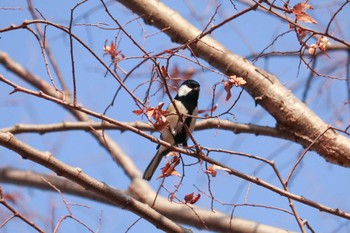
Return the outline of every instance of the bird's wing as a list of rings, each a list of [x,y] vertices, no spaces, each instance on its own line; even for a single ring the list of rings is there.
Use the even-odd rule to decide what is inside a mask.
[[[193,112],[192,115],[193,116],[194,116],[191,121],[189,126],[187,127],[189,127],[189,131],[192,133],[195,127],[196,121],[196,117],[198,114],[198,108],[196,107]]]

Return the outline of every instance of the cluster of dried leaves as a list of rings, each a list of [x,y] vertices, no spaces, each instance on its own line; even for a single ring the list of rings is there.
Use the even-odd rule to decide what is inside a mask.
[[[201,195],[199,193],[196,195],[195,196],[193,191],[192,193],[185,195],[184,199],[185,203],[194,204],[200,199]]]
[[[137,115],[145,114],[156,130],[160,131],[169,124],[166,118],[166,114],[170,113],[169,112],[165,110],[162,110],[163,105],[164,107],[164,102],[160,102],[157,107],[148,107],[144,109],[134,110],[133,113]],[[154,122],[150,119],[153,118]]]
[[[232,96],[231,92],[231,88],[234,86],[236,87],[245,85],[247,83],[242,77],[238,77],[235,75],[233,75],[229,77],[227,81],[224,82],[224,88],[227,94],[226,97],[226,101],[228,101],[231,97]]]
[[[315,55],[318,48],[323,54],[324,54],[328,56],[329,57],[327,53],[326,52],[328,46],[330,45],[329,38],[325,37],[326,36],[322,36],[318,38],[317,42],[309,46],[309,50],[308,50],[311,55]]]
[[[104,54],[106,54],[110,56],[113,63],[115,64],[119,62],[121,60],[125,58],[125,56],[120,52],[122,51],[117,51],[117,49],[115,43],[114,44],[113,40],[109,46],[107,46],[107,41],[108,43],[107,39],[103,48],[104,52]]]
[[[170,160],[172,161],[167,161],[166,165],[162,168],[162,174],[157,179],[162,178],[170,176],[180,176],[180,175],[175,169],[176,166],[180,163],[180,159],[177,152],[172,152],[167,155],[168,156],[172,156],[174,157]]]
[[[286,5],[285,3],[284,7],[288,10],[295,15],[297,21],[298,20],[303,22],[317,24],[317,21],[315,20],[309,15],[304,11],[309,10],[313,10],[313,7],[307,3],[307,0],[306,2],[297,4],[293,7],[290,9],[288,9],[288,4]],[[289,1],[288,2],[289,4]]]
[[[289,28],[293,29],[296,33],[298,37],[298,39],[301,45],[305,45],[305,47],[309,49],[308,50],[309,54],[314,55],[312,56],[316,55],[317,49],[318,49],[324,54],[328,56],[326,52],[328,46],[330,45],[329,38],[325,37],[326,36],[321,36],[317,38],[317,42],[311,45],[309,45],[304,41],[303,40],[307,35],[308,31],[297,26],[292,24],[289,24]],[[284,5],[284,9],[286,9],[286,11],[295,15],[296,22],[299,21],[307,23],[317,24],[317,21],[315,20],[309,15],[304,11],[309,10],[313,10],[313,8],[307,1],[300,3],[297,4],[290,9],[288,8],[289,2],[288,0]]]

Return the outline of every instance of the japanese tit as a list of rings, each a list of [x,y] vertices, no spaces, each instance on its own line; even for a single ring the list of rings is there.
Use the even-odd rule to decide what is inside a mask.
[[[186,129],[184,125],[188,127],[189,132],[193,131],[195,126],[196,118],[198,111],[197,105],[200,89],[199,83],[193,80],[187,80],[182,83],[175,98],[173,102],[168,105],[167,111],[166,118],[169,124],[161,130],[161,139],[173,145],[177,145],[181,144],[186,147],[187,145],[187,141],[189,136]],[[160,162],[163,156],[167,155],[170,151],[167,147],[162,145],[158,145],[157,148],[158,149],[155,155],[147,167],[142,178],[149,181],[152,177]],[[174,106],[174,103],[181,116],[179,116]]]

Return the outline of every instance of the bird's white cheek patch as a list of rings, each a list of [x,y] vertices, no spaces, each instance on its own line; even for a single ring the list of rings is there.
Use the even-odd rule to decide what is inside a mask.
[[[186,96],[192,89],[185,85],[181,86],[178,92],[178,95],[179,97]]]

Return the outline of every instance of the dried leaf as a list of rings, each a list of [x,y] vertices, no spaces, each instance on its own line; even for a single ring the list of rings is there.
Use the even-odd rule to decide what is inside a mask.
[[[201,195],[198,193],[195,197],[193,191],[192,193],[185,195],[184,199],[185,203],[195,204],[200,198]]]
[[[194,204],[200,199],[201,195],[198,193],[190,202],[190,204]]]
[[[216,177],[217,173],[215,169],[214,170],[214,165],[212,165],[204,172],[211,175],[213,176],[211,177]]]
[[[314,56],[316,53],[317,48],[316,44],[312,44],[309,48],[308,50],[310,54]]]
[[[303,22],[317,24],[317,21],[315,20],[310,16],[304,12],[299,13],[301,14],[296,14],[297,21],[298,20],[299,20]]]
[[[309,46],[309,53],[314,56],[316,53],[316,52],[318,48],[321,52],[329,57],[329,55],[325,52],[327,51],[327,47],[330,45],[329,38],[325,37],[326,36],[322,36],[320,37],[319,37],[316,43]]]
[[[226,101],[228,101],[231,97],[232,96],[231,92],[232,84],[228,83],[230,82],[228,81],[224,83],[224,88],[227,94],[226,95]]]
[[[323,52],[325,53],[327,49],[328,46],[330,45],[329,38],[328,38],[324,36],[322,36],[319,40],[319,49]]]
[[[168,122],[165,115],[169,112],[165,110],[161,110],[164,105],[163,101],[162,103],[161,101],[157,107],[149,107],[145,109],[135,110],[132,111],[133,113],[137,115],[141,115],[143,113],[149,118],[147,119],[153,118],[155,122],[151,122],[155,128],[156,129],[159,131],[161,130],[168,125]]]
[[[185,194],[184,201],[185,199],[185,203],[187,203],[191,201],[192,201],[192,200],[194,196],[194,192],[191,193],[186,195]]]
[[[168,124],[169,123],[165,120],[161,121],[157,121],[156,123],[153,123],[154,128],[158,131],[160,131],[164,129]]]
[[[305,10],[312,9],[314,8],[310,5],[304,2],[305,3],[299,3],[294,6],[292,10],[293,11],[301,12]]]
[[[312,9],[314,8],[310,5],[306,3],[298,3],[293,7],[291,11],[295,15],[297,20],[299,20],[303,22],[317,24],[317,21],[315,20],[304,11],[307,10]]]
[[[103,49],[105,54],[108,54],[114,62],[118,62],[122,58],[124,58],[124,56],[125,55],[121,54],[121,51],[117,51],[116,48],[116,47],[113,41],[112,41],[109,47],[105,43],[105,45]],[[106,42],[107,44],[107,41]]]
[[[168,122],[165,116],[168,112],[169,111],[163,110],[162,109],[162,108],[164,104],[162,101],[159,105],[151,110],[150,110],[152,113],[152,115],[151,115],[155,121],[155,123],[153,123],[154,127],[159,131],[161,130],[168,125]]]
[[[214,177],[217,175],[217,170],[221,170],[229,172],[231,171],[227,168],[223,167],[213,164],[214,165],[212,165],[204,172],[211,175]]]
[[[137,115],[141,115],[144,111],[143,109],[138,109],[140,110],[133,110],[132,112]]]
[[[229,77],[229,81],[228,81],[231,85],[235,85],[236,87],[245,85],[247,83],[242,77],[238,77],[235,75],[233,75]]]
[[[236,87],[245,85],[247,83],[243,78],[239,77],[235,76],[237,75],[234,75],[230,76],[228,81],[224,82],[224,88],[227,94],[226,97],[226,101],[228,101],[231,97],[232,96],[231,92],[231,88],[232,88],[234,84]]]
[[[167,162],[165,166],[165,167],[162,168],[162,173],[157,179],[166,177],[171,176],[181,176],[175,169],[175,168],[180,162],[180,158],[178,156],[174,156],[170,162],[168,160]],[[175,154],[173,153],[169,153],[173,155]],[[177,152],[176,153],[177,155]]]

